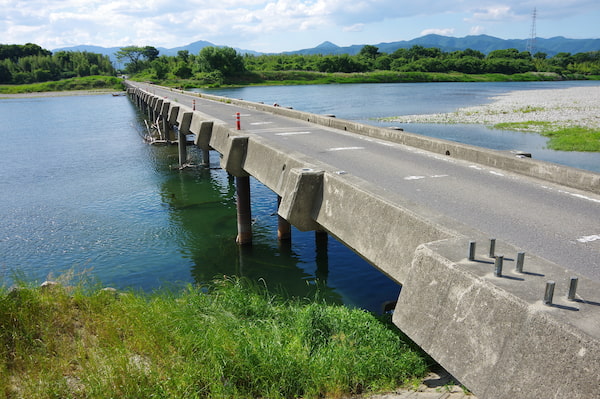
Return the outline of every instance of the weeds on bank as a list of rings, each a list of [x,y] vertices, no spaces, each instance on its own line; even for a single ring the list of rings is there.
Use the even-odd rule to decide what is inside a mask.
[[[206,287],[190,287],[180,292],[161,291],[153,294],[123,293],[101,290],[81,284],[72,289],[61,285],[37,288],[22,284],[14,290],[0,289],[0,397],[24,397],[31,398],[64,397],[96,398],[111,397],[259,397],[277,398],[310,397],[339,397],[343,395],[393,389],[424,375],[426,368],[425,358],[409,345],[393,326],[364,311],[300,300],[284,300],[244,280],[223,278]]]
[[[549,138],[547,147],[554,150],[569,151],[596,152],[600,152],[600,130],[578,126],[567,126],[559,127],[550,122],[530,121],[520,122],[501,123],[494,125],[495,128],[531,132],[535,132]]]

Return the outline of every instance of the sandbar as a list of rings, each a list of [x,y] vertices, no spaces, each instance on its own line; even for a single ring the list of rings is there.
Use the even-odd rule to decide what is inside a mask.
[[[500,123],[529,122],[549,122],[556,127],[570,127],[577,126],[600,130],[600,86],[584,86],[559,89],[542,89],[513,91],[490,98],[492,102],[488,104],[462,108],[450,113],[425,114],[409,115],[386,118],[384,120],[402,123],[430,123],[495,125]]]

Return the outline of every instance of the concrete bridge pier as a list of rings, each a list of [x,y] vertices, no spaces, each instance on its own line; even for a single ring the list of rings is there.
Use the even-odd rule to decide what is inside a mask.
[[[201,166],[208,168],[210,167],[210,151],[207,149],[202,149]]]
[[[291,224],[286,220],[282,216],[278,215],[278,226],[277,235],[279,241],[291,241]],[[281,203],[282,198],[278,194],[277,198],[277,202],[278,210]]]
[[[170,103],[163,100],[159,100],[158,113],[158,117],[160,120],[161,130],[164,134],[164,138],[167,142],[171,142],[173,137],[172,138],[171,130],[172,130],[168,120],[168,116],[170,105]]]
[[[252,244],[252,228],[251,205],[250,182],[250,176],[235,177],[236,189],[237,226],[238,232],[235,242],[239,245],[248,245]]]
[[[326,231],[320,230],[315,230],[315,254],[316,268],[315,275],[317,279],[321,281],[326,282],[328,278],[328,235]]]
[[[182,169],[187,162],[187,138],[185,133],[184,133],[179,129],[177,129],[178,141],[178,149],[179,165]]]
[[[152,107],[152,101],[155,99],[151,99],[146,108],[147,110],[148,121],[149,120],[153,123],[155,119],[154,118],[154,113]]]

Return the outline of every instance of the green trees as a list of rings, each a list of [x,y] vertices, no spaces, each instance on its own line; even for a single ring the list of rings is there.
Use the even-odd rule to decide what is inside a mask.
[[[134,74],[150,66],[151,62],[158,58],[159,52],[155,47],[149,46],[142,47],[136,46],[127,46],[121,48],[115,55],[120,62],[126,61],[126,72]]]
[[[50,81],[73,77],[81,77],[95,75],[115,75],[115,70],[108,56],[86,52],[71,52],[59,51],[54,54],[34,44],[24,45],[0,45],[0,84],[21,84]]]
[[[487,56],[482,52],[471,49],[449,52],[445,52],[437,48],[428,48],[417,45],[410,48],[401,48],[390,54],[380,52],[376,46],[366,45],[355,55],[292,55],[286,54],[251,56],[245,56],[244,61],[249,71],[315,71],[331,73],[340,72],[350,73],[371,71],[426,72],[477,74],[489,73],[512,74],[531,72],[555,72],[561,74],[579,73],[584,74],[597,74],[600,67],[598,52],[582,53],[573,56],[562,52],[549,59],[545,53],[537,53],[533,55],[526,51],[520,51],[514,48],[491,51]]]
[[[221,72],[226,78],[244,73],[246,70],[243,57],[237,53],[235,49],[228,47],[205,47],[198,53],[197,62],[200,72],[208,73],[216,71]]]
[[[185,80],[192,79],[201,84],[220,84],[247,81],[260,81],[265,72],[289,71],[335,73],[358,73],[375,71],[456,73],[471,74],[498,73],[506,75],[529,72],[551,72],[564,75],[600,75],[600,51],[574,54],[560,53],[551,57],[541,52],[534,54],[512,48],[493,51],[486,55],[480,51],[469,49],[449,52],[417,45],[409,48],[401,48],[391,53],[382,53],[377,46],[366,45],[355,55],[311,55],[287,54],[241,55],[231,47],[205,47],[197,55],[185,50],[179,51],[176,56],[159,56],[159,51],[151,46],[124,46],[116,53],[117,59],[125,63],[125,72],[143,79],[174,80]],[[53,54],[37,45],[29,43],[25,45],[0,45],[0,83],[20,84],[82,76],[99,75],[112,75],[116,72],[108,56],[85,52],[70,52],[60,51]]]
[[[530,72],[555,72],[561,74],[599,74],[600,62],[598,52],[573,55],[562,53],[550,58],[542,52],[532,55],[528,52],[515,49],[494,50],[487,55],[479,51],[471,49],[449,52],[445,52],[438,48],[427,48],[419,45],[408,48],[401,48],[389,54],[380,52],[378,46],[366,45],[355,55],[312,55],[286,54],[240,55],[234,49],[227,47],[204,47],[196,56],[186,51],[180,51],[176,57],[160,57],[145,68],[143,72],[159,79],[195,79],[206,84],[218,84],[256,79],[261,73],[285,71],[299,71],[331,73],[357,73],[375,71],[424,72],[478,74],[490,73],[511,74]]]
[[[20,58],[31,56],[48,56],[52,54],[50,51],[46,50],[35,44],[29,43],[23,45],[15,45],[17,44],[6,45],[0,44],[0,60],[8,59],[16,62]]]

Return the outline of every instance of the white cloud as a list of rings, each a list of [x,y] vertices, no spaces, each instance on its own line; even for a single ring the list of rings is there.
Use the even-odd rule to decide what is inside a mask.
[[[587,36],[581,32],[593,31],[595,27],[583,23],[566,26],[563,22],[565,16],[588,18],[592,15],[600,16],[600,5],[597,0],[519,0],[463,0],[459,2],[436,0],[407,1],[401,0],[262,0],[133,0],[0,0],[3,11],[0,17],[0,36],[3,43],[34,42],[51,49],[76,44],[94,44],[104,46],[120,46],[130,44],[176,47],[197,40],[207,40],[217,44],[241,47],[250,43],[263,43],[265,47],[274,48],[284,46],[288,49],[299,48],[291,40],[302,41],[305,48],[332,39],[331,34],[344,40],[353,40],[368,43],[371,37],[389,41],[414,38],[417,34],[437,33],[443,35],[487,33],[500,36],[500,32],[528,32],[528,22],[534,6],[538,11],[538,26],[542,25],[545,18],[562,18],[560,24],[552,24],[551,30],[566,36]],[[574,29],[573,35],[565,34],[564,29]],[[453,26],[453,28],[427,28],[430,26]]]
[[[360,32],[364,30],[364,28],[365,24],[361,23],[358,23],[351,26],[344,27],[342,30],[345,32]]]
[[[484,33],[485,32],[485,28],[481,26],[477,25],[478,26],[472,26],[470,29],[469,34],[474,35],[479,35]]]
[[[510,19],[516,17],[512,10],[510,6],[500,6],[498,7],[490,7],[476,10],[473,14],[473,20],[477,20],[484,21],[489,20],[496,21]]]
[[[421,36],[422,36],[430,34],[435,34],[445,36],[450,36],[454,34],[455,30],[454,28],[442,28],[444,29],[437,28],[434,28],[430,29],[426,29],[422,31],[421,32]]]

